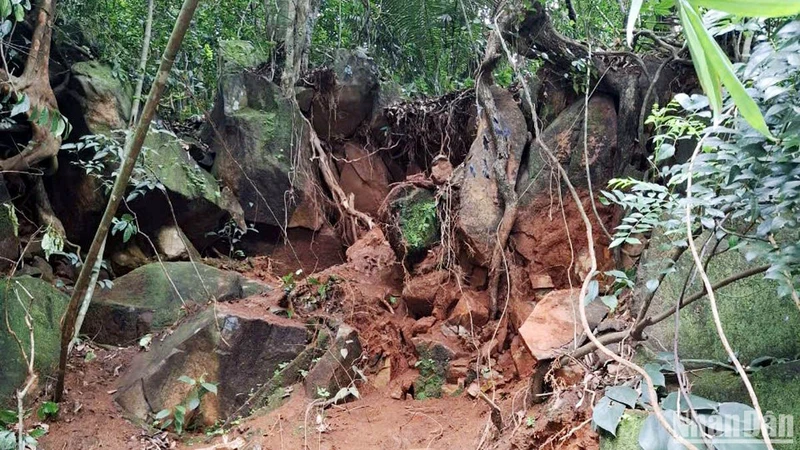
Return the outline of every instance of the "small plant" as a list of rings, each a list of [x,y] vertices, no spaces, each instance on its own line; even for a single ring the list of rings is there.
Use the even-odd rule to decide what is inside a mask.
[[[328,399],[331,395],[327,388],[320,386],[318,386],[316,390],[317,396],[319,398]]]
[[[302,275],[303,272],[302,269],[298,269],[298,270],[292,273],[287,274],[279,278],[282,283],[285,292],[291,292],[296,286],[296,282],[295,277]]]
[[[536,423],[536,419],[535,418],[531,416],[527,416],[525,420],[525,423],[528,428],[530,428],[534,427]]]
[[[172,408],[167,408],[160,411],[154,416],[153,426],[166,431],[171,425],[177,435],[182,435],[184,431],[192,426],[203,397],[209,393],[216,395],[218,390],[216,383],[206,382],[203,376],[196,380],[184,375],[177,380],[191,386],[190,391],[182,402]]]
[[[17,411],[11,410],[0,410],[0,450],[17,450],[19,437],[17,428],[19,424],[18,415]],[[29,429],[23,431],[22,438],[26,448],[34,449],[38,447],[38,439],[47,433],[47,425],[37,425]],[[24,412],[24,418],[28,418],[31,413],[30,409]]]
[[[419,372],[419,376],[414,385],[414,397],[418,400],[423,400],[431,398],[440,398],[442,395],[442,388],[445,378],[444,370],[436,361],[430,358],[423,358],[414,363]]]
[[[425,248],[437,235],[439,229],[437,211],[437,206],[434,200],[427,201],[415,201],[403,206],[400,215],[400,227],[404,241],[410,250],[417,250]]]
[[[113,218],[112,220],[113,226],[110,234],[115,235],[118,233],[122,233],[123,242],[127,243],[130,239],[138,233],[138,228],[136,224],[135,219],[131,214],[123,214],[122,218]]]
[[[55,418],[59,411],[59,404],[52,402],[48,401],[41,404],[37,411],[37,415],[41,421]]]
[[[228,256],[232,258],[245,258],[245,253],[241,249],[237,248],[243,236],[249,232],[253,232],[258,233],[258,231],[253,225],[249,226],[245,229],[241,229],[234,219],[229,219],[221,229],[207,233],[205,236],[216,237],[228,244]]]

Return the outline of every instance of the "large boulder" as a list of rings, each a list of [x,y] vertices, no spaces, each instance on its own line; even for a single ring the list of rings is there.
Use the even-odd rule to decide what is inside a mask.
[[[369,151],[363,147],[353,143],[346,143],[343,147],[344,159],[339,162],[340,182],[341,189],[348,195],[353,195],[355,208],[373,217],[377,217],[380,207],[390,190],[389,185],[391,181],[391,176],[383,161],[377,153]]]
[[[743,364],[762,356],[795,359],[800,353],[800,313],[791,298],[779,297],[777,293],[778,284],[758,274],[735,282],[715,291],[720,318],[727,338]],[[728,357],[718,337],[709,302],[704,298],[682,309],[680,316],[679,345],[679,356],[683,358],[727,361]],[[684,291],[687,296],[701,291],[703,287],[700,277],[693,272],[694,266],[691,253],[687,250],[672,268],[656,292],[650,307],[650,316],[673,309]],[[640,260],[638,274],[638,288],[634,304],[637,312],[647,290],[647,280],[656,279],[661,270],[670,269],[666,255],[674,246],[671,237],[656,232]],[[762,263],[758,261],[747,261],[744,255],[735,250],[727,250],[714,257],[708,265],[707,271],[712,284]],[[669,319],[648,328],[647,333],[653,338],[648,341],[653,349],[657,349],[658,343],[672,342],[675,335],[674,321]],[[727,242],[722,242],[718,250],[726,250]],[[701,247],[706,235],[696,244]],[[715,242],[711,242],[707,248],[713,248]]]
[[[548,294],[536,304],[533,311],[519,329],[520,336],[533,356],[538,360],[551,359],[561,354],[566,350],[567,346],[580,345],[582,341],[575,342],[580,336],[584,335],[578,308],[580,289],[573,289],[554,291]],[[597,300],[586,306],[586,316],[591,328],[596,327],[608,312],[608,308]]]
[[[334,58],[334,70],[335,80],[333,86],[326,86],[315,95],[311,107],[312,124],[319,136],[325,139],[350,137],[364,121],[371,118],[374,106],[379,96],[379,75],[378,66],[373,59],[368,56],[361,50],[353,50],[337,49]]]
[[[310,133],[295,101],[284,97],[279,87],[244,64],[255,64],[256,60],[242,60],[239,46],[226,45],[220,49],[223,63],[223,72],[219,82],[219,90],[209,124],[204,133],[211,150],[216,154],[212,171],[232,192],[242,206],[247,223],[284,227],[289,224],[296,208],[312,191],[309,181],[316,178],[310,165],[311,150],[309,144]],[[313,219],[314,225],[297,224],[317,230],[318,225]],[[230,48],[237,50],[233,55]]]
[[[582,188],[588,185],[586,174],[586,158],[588,162],[593,186],[601,187],[614,176],[615,160],[618,152],[617,143],[617,119],[616,108],[613,98],[604,94],[595,94],[588,102],[588,114],[585,114],[584,100],[577,101],[562,112],[558,116],[542,133],[542,139],[567,171],[571,182],[577,187]],[[535,141],[528,156],[527,173],[517,184],[521,204],[527,204],[534,198],[546,191],[551,182],[545,173],[548,165],[547,156]],[[584,115],[588,116],[587,131],[587,139],[584,140]]]
[[[465,168],[463,181],[461,185],[457,226],[474,258],[479,265],[488,265],[495,243],[497,228],[503,214],[502,199],[494,169],[495,164],[502,164],[506,180],[513,188],[517,175],[523,151],[528,139],[528,132],[524,116],[514,100],[512,94],[504,89],[493,87],[491,91],[499,117],[493,118],[497,120],[492,125],[496,137],[506,143],[509,153],[504,161],[498,161],[495,150],[490,147],[490,131],[485,119],[480,119],[477,138],[474,140],[464,164]]]
[[[203,248],[210,242],[209,233],[217,232],[226,219],[231,219],[242,229],[246,229],[242,207],[229,188],[220,185],[214,176],[199,166],[186,150],[187,145],[173,134],[163,130],[152,130],[147,136],[145,143],[145,150],[140,158],[143,169],[164,186],[169,197],[168,199],[157,189],[150,190],[143,196],[128,203],[132,210],[149,219],[140,225],[146,234],[155,234],[157,229],[166,224],[174,225],[176,220],[178,225],[193,244],[199,248]]]
[[[68,297],[43,280],[26,276],[9,279],[0,285],[0,309],[4,318],[0,327],[0,353],[3,359],[0,365],[0,406],[8,401],[25,380],[27,375],[27,363],[20,350],[20,343],[28,358],[33,353],[35,357],[34,366],[40,381],[53,374],[57,368],[59,358],[61,330],[60,321],[69,301]],[[34,352],[30,347],[30,331],[26,322],[25,309],[30,313],[34,336]],[[16,338],[8,331],[5,320],[16,335]]]
[[[255,314],[252,309],[231,304],[221,304],[214,308],[209,308],[180,326],[162,342],[156,343],[150,351],[139,355],[121,380],[115,398],[125,411],[140,420],[146,421],[160,411],[184,403],[192,387],[178,379],[184,376],[197,380],[202,377],[206,382],[217,383],[217,395],[209,394],[203,397],[200,406],[203,424],[210,425],[230,417],[247,414],[246,404],[261,385],[300,355],[308,344],[310,335],[304,324],[269,314]]]
[[[430,190],[418,187],[410,183],[403,183],[395,186],[386,197],[381,207],[379,215],[384,224],[384,231],[389,242],[399,258],[411,260],[415,262],[423,259],[429,249],[440,241],[440,224],[437,203],[434,193]]]
[[[243,298],[249,295],[262,292],[268,288],[245,279],[237,273],[224,271],[198,263],[184,262],[149,263],[115,280],[112,289],[97,290],[87,314],[83,331],[100,343],[126,345],[146,334],[161,330],[173,324],[187,312],[211,301],[224,302]]]
[[[58,98],[60,112],[68,118],[75,131],[80,135],[91,134],[105,134],[113,130],[125,128],[130,118],[133,94],[131,86],[124,83],[113,73],[111,67],[95,61],[76,62],[71,69],[72,75],[68,86]]]

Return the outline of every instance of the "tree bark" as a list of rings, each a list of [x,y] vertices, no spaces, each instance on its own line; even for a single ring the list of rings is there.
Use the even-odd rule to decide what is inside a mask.
[[[125,152],[126,156],[111,192],[109,202],[102,218],[75,286],[62,323],[61,349],[55,394],[55,402],[61,402],[63,396],[69,345],[72,339],[81,303],[88,289],[92,271],[117,210],[126,190],[131,175],[164,90],[177,53],[188,29],[198,4],[200,0],[184,0],[183,4],[166,48],[163,55],[157,77],[152,86],[141,117],[134,132],[133,138],[127,142]]]

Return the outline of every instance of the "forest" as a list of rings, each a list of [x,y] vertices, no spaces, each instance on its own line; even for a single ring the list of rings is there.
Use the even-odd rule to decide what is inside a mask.
[[[0,450],[535,449],[594,450],[800,450],[800,303],[800,0],[0,0]]]

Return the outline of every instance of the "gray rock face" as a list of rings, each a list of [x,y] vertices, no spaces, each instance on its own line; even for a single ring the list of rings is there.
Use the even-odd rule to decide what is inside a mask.
[[[317,100],[312,103],[311,109],[313,126],[320,137],[327,140],[333,137],[344,138],[351,136],[362,123],[371,118],[374,106],[379,96],[379,74],[378,67],[374,60],[359,50],[346,50],[340,49],[336,51],[334,64],[335,82],[330,95],[320,95]]]
[[[356,330],[342,323],[338,328],[335,340],[312,369],[308,373],[303,383],[307,398],[317,398],[321,389],[326,390],[331,396],[335,396],[340,389],[350,387],[358,378],[353,368],[362,355],[362,348]]]
[[[205,131],[205,140],[216,155],[212,171],[233,194],[243,208],[246,222],[275,226],[288,225],[296,208],[304,200],[309,189],[307,180],[315,178],[308,162],[311,155],[309,144],[309,133],[305,120],[294,102],[284,97],[277,85],[245,67],[226,62],[212,116],[211,122]],[[238,61],[236,55],[222,54],[223,61]]]
[[[614,159],[617,153],[617,116],[614,101],[611,97],[598,93],[589,100],[586,147],[593,186],[604,186],[607,181],[614,176]],[[558,115],[542,133],[542,139],[567,170],[572,183],[578,188],[587,186],[585,157],[584,152],[584,101],[580,100],[571,105]],[[518,192],[522,197],[519,202],[524,205],[546,189],[549,184],[548,177],[540,176],[542,169],[546,167],[546,156],[541,148],[534,142],[528,157],[527,166],[527,175],[517,185]]]
[[[229,304],[219,304],[216,309],[210,308],[179,327],[165,341],[154,344],[151,351],[140,354],[120,382],[115,399],[128,413],[143,421],[162,410],[183,403],[192,387],[178,380],[182,375],[196,380],[203,377],[206,382],[217,383],[218,395],[208,394],[202,399],[200,407],[203,423],[208,425],[238,414],[252,393],[278,370],[282,364],[290,362],[302,352],[308,343],[309,334],[303,324],[268,314],[255,315],[252,311]]]
[[[510,154],[506,156],[509,162],[499,161],[506,170],[506,178],[513,186],[527,139],[527,126],[522,113],[509,91],[494,86],[492,93],[499,115],[498,122],[490,125],[482,118],[479,123],[478,136],[473,143],[464,164],[465,169],[463,182],[461,186],[459,212],[457,226],[478,264],[487,265],[490,260],[497,228],[503,213],[501,196],[494,168],[497,158],[494,151],[490,146],[488,125],[494,127],[494,134],[501,140],[506,141]]]
[[[133,271],[115,280],[112,288],[108,290],[98,290],[88,311],[84,327],[84,333],[94,338],[97,342],[118,345],[129,345],[143,335],[163,329],[175,322],[191,309],[216,299],[219,303],[243,298],[266,288],[245,279],[237,273],[224,271],[198,263],[184,262],[166,262],[149,264]]]

